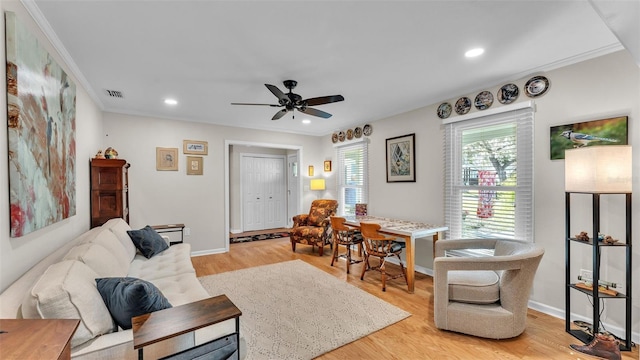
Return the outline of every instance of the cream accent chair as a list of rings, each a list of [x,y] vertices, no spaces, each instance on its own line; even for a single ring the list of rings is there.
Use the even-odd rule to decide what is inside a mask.
[[[516,337],[525,330],[529,294],[538,265],[544,253],[544,249],[534,244],[517,241],[490,239],[461,239],[459,240],[441,240],[436,242],[434,265],[434,319],[437,328],[487,338],[500,339]],[[494,255],[483,257],[445,257],[445,251],[462,249],[494,249]]]

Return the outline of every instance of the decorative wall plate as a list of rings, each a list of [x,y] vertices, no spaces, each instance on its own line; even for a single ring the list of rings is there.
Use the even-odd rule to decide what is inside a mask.
[[[529,97],[537,97],[542,95],[546,93],[550,85],[549,81],[546,77],[542,76],[536,76],[529,79],[525,85],[524,92]]]
[[[461,97],[456,101],[455,106],[455,110],[458,115],[463,115],[469,112],[469,111],[471,107],[471,100],[467,97]]]
[[[519,90],[516,84],[510,83],[503,86],[498,90],[497,95],[498,101],[502,104],[510,104],[518,98],[519,94]]]
[[[354,130],[354,137],[356,138],[360,138],[362,135],[362,128],[360,127],[356,127]]]
[[[368,124],[365,124],[363,128],[363,134],[366,136],[370,136],[372,132],[372,126]]]
[[[488,91],[483,91],[476,95],[474,104],[477,109],[479,110],[483,110],[487,109],[492,105],[493,101],[493,95]]]
[[[332,141],[333,143],[337,143],[338,141],[338,134],[334,132],[332,135]]]
[[[439,118],[444,119],[448,118],[450,115],[452,111],[452,105],[447,102],[440,104],[437,110],[437,114]]]
[[[352,129],[348,129],[346,133],[346,136],[347,140],[351,140],[353,137],[353,131]]]
[[[345,139],[345,133],[342,131],[341,130],[338,134],[338,138],[340,142],[343,142]]]

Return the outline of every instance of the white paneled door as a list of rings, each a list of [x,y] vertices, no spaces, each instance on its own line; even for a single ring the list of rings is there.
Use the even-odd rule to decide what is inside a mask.
[[[241,154],[241,167],[243,231],[259,230],[282,227],[286,227],[286,185],[285,156],[271,155]]]

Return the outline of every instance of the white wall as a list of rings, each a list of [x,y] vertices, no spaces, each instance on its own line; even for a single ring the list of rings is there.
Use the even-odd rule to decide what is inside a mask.
[[[534,99],[537,106],[535,117],[535,166],[534,171],[535,215],[535,241],[544,247],[546,252],[538,270],[533,289],[531,299],[539,310],[564,318],[565,284],[564,160],[550,160],[549,135],[551,126],[622,116],[629,116],[629,143],[634,145],[634,171],[633,224],[640,224],[640,204],[638,200],[640,191],[640,132],[636,124],[640,116],[640,70],[626,50],[548,72],[551,85],[545,96]],[[378,215],[443,224],[443,155],[441,121],[435,113],[439,103],[374,122],[370,145],[370,192],[369,213]],[[416,183],[386,183],[385,166],[385,139],[416,132]],[[635,229],[633,255],[634,296],[633,305],[635,342],[637,341],[640,324],[640,248],[640,231]],[[602,278],[624,284],[624,250],[618,252],[608,251],[602,257]],[[604,228],[622,238],[624,231],[619,228],[620,217],[624,216],[624,205],[619,201],[602,201]],[[623,306],[622,300],[609,300],[605,305],[604,322],[615,327],[624,327],[624,319],[620,310]],[[581,216],[583,222],[572,223],[572,228],[590,231],[591,223],[589,199],[585,202],[576,201],[571,212]],[[416,266],[431,269],[431,239],[417,240],[416,253]],[[573,275],[580,268],[591,269],[591,248],[572,251]],[[572,299],[572,311],[590,318],[591,308],[587,301],[576,294]],[[528,78],[512,80],[521,90]],[[494,94],[504,83],[486,88]],[[531,100],[521,92],[518,102]],[[475,98],[477,92],[459,95]],[[502,106],[496,99],[491,109]],[[455,104],[457,98],[442,100]]]
[[[224,145],[226,141],[278,144],[302,147],[302,169],[306,168],[309,162],[322,164],[319,151],[322,138],[284,133],[269,132],[199,123],[108,113],[104,113],[104,136],[101,142],[104,148],[111,146],[117,150],[120,158],[127,160],[132,165],[129,170],[130,192],[130,225],[135,228],[140,228],[146,225],[179,223],[183,223],[191,229],[191,235],[184,240],[192,245],[192,251],[198,254],[221,252],[225,250],[228,235],[225,231]],[[207,141],[209,154],[204,157],[203,176],[186,175],[185,164],[186,157],[181,150],[184,139]],[[156,171],[155,147],[173,147],[179,149],[179,171]],[[310,205],[310,200],[305,200],[302,204],[303,209]],[[303,184],[308,185],[308,180],[305,176]],[[240,204],[235,204],[232,208],[238,208]]]
[[[21,3],[16,1],[1,1],[0,6],[2,13],[0,28],[4,31],[4,11],[13,11],[21,21],[27,24],[32,33],[38,38],[40,43],[57,61],[76,84],[77,93],[76,110],[76,215],[52,225],[18,238],[10,238],[8,183],[7,131],[0,131],[0,192],[4,195],[0,196],[0,265],[0,292],[4,289],[22,274],[41,259],[79,234],[89,229],[89,160],[99,147],[99,135],[102,129],[102,115],[100,110],[88,95],[37,26]],[[3,124],[7,124],[6,103],[6,95],[0,97],[0,119]],[[5,59],[5,35],[3,32],[0,50],[0,58]],[[6,85],[6,75],[3,70],[0,82]]]

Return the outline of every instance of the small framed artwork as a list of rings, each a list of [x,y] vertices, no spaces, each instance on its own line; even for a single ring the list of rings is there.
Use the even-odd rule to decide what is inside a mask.
[[[386,158],[387,182],[416,182],[415,169],[415,133],[403,136],[386,139]]]
[[[324,172],[331,172],[331,162],[330,160],[326,160],[325,162],[324,160]]]
[[[178,171],[178,148],[166,148],[156,147],[156,167],[157,171]]]
[[[628,145],[628,116],[617,117],[590,121],[550,127],[550,160],[565,159],[565,150],[568,149],[590,146],[623,145]]]
[[[203,175],[203,157],[195,156],[187,156],[187,167],[186,165],[187,171],[187,175]]]
[[[208,155],[208,142],[204,141],[188,140],[183,140],[183,153],[186,154],[204,155]]]

